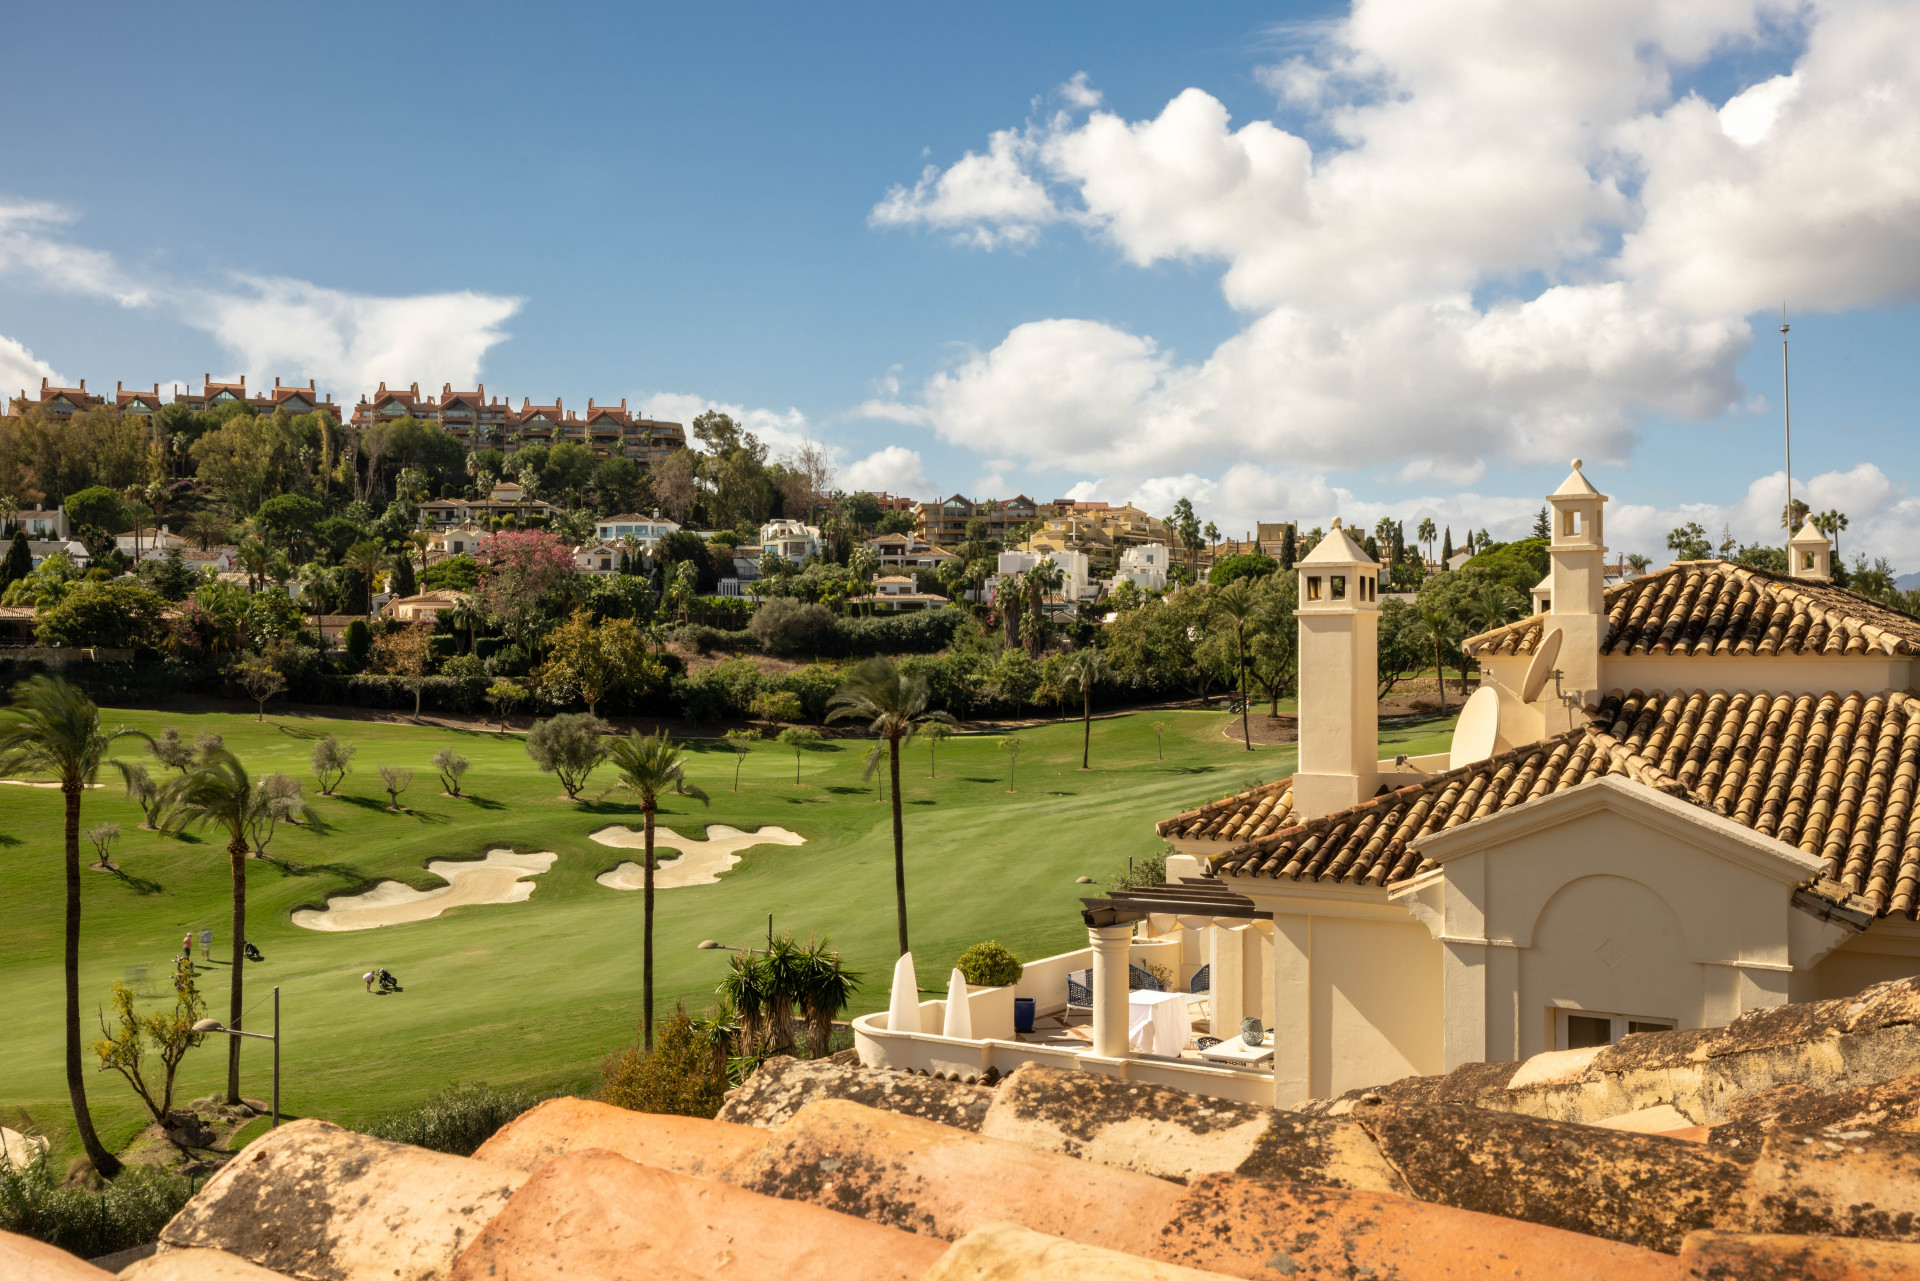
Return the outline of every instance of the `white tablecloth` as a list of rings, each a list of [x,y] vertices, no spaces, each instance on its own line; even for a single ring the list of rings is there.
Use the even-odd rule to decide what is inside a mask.
[[[1129,1047],[1137,1052],[1177,1057],[1186,1046],[1192,1035],[1191,1021],[1187,1006],[1187,994],[1132,990],[1129,994]]]

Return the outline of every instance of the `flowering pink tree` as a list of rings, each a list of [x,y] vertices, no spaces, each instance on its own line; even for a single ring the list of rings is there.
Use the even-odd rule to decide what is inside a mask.
[[[549,601],[571,587],[576,571],[572,554],[559,536],[537,531],[501,531],[483,541],[478,551],[482,565],[477,592],[488,613],[499,619],[505,629],[520,643],[528,643]]]

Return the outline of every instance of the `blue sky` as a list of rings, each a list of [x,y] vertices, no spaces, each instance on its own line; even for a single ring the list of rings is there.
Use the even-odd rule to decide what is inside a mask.
[[[1615,545],[1659,555],[1660,533],[1683,515],[1759,537],[1778,478],[1778,347],[1761,296],[1795,302],[1796,477],[1854,516],[1849,543],[1920,568],[1907,359],[1920,330],[1913,222],[1917,57],[1889,57],[1881,5],[1733,4],[1691,26],[1627,4],[1598,22],[1581,5],[1488,7],[1388,0],[1368,5],[727,6],[59,6],[12,14],[0,237],[0,371],[17,384],[41,368],[106,387],[237,373],[318,380],[346,400],[377,382],[476,377],[514,398],[634,399],[683,416],[708,403],[736,406],[780,445],[808,435],[835,446],[847,478],[935,492],[1011,489],[1168,503],[1183,491],[1230,531],[1256,519],[1403,516],[1515,532],[1576,451],[1617,500]],[[1826,211],[1777,244],[1764,217],[1702,197],[1707,180],[1748,187],[1762,209],[1782,191],[1857,190],[1861,207]],[[1736,148],[1733,97],[1788,75],[1780,106]],[[1862,122],[1847,97],[1878,87],[1883,118]],[[1502,60],[1533,78],[1490,96]],[[1297,183],[1261,167],[1312,157]],[[1587,325],[1608,355],[1581,355]]]

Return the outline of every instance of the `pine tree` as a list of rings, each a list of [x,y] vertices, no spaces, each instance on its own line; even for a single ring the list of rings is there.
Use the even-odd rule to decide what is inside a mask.
[[[24,529],[16,530],[14,534],[4,561],[0,563],[0,592],[17,579],[27,577],[32,571],[31,555]]]
[[[1454,554],[1450,526],[1446,526],[1441,554],[1441,562],[1443,566],[1448,565]]]
[[[1532,536],[1541,539],[1551,539],[1551,526],[1548,508],[1543,506],[1537,515],[1533,527]]]

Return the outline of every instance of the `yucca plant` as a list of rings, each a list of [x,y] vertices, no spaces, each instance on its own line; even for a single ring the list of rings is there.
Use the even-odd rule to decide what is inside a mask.
[[[830,938],[816,941],[812,940],[801,955],[802,983],[799,1009],[806,1026],[809,1058],[824,1058],[830,1053],[833,1023],[859,989],[862,974],[846,965],[840,953],[832,948]]]
[[[717,989],[722,1001],[734,1011],[736,1031],[741,1054],[747,1055],[755,1052],[765,1038],[769,1000],[769,977],[764,958],[748,951],[734,951],[728,973]]]

